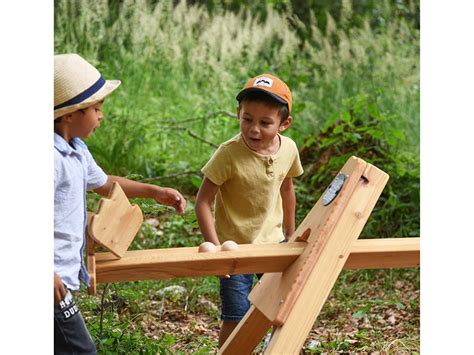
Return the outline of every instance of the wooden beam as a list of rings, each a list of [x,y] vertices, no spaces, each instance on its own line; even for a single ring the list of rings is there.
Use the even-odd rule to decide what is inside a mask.
[[[290,241],[297,239],[309,230],[308,246],[300,257],[288,268],[281,273],[265,274],[261,279],[261,284],[253,288],[248,299],[275,325],[279,326],[283,325],[298,301],[299,297],[310,277],[326,278],[330,282],[318,286],[318,301],[324,303],[326,295],[331,289],[350,254],[352,245],[357,239],[376,202],[388,179],[388,175],[380,170],[358,158],[350,157],[337,176],[343,175],[347,177],[337,197],[329,205],[325,203],[324,193],[290,239]]]
[[[364,269],[387,268],[397,268],[418,267],[420,264],[420,238],[384,238],[382,239],[368,239],[356,240],[352,246],[350,255],[344,266],[345,269]]]
[[[227,355],[232,355],[251,354],[254,349],[265,335],[267,331],[271,326],[271,323],[256,307],[252,306],[243,318],[223,345],[219,350],[218,354]]]
[[[171,278],[250,273],[263,273],[276,272],[286,269],[304,250],[306,242],[295,243],[258,245],[240,245],[238,251],[221,251],[210,253],[198,253],[198,247],[159,249],[126,252],[121,259],[114,259],[114,255],[110,253],[96,253],[96,279],[98,283],[144,280],[151,279],[166,279]]]
[[[228,273],[255,273],[280,272],[286,269],[304,250],[307,244],[303,242],[292,242],[284,244],[260,245],[240,245],[238,251],[209,253],[198,253],[197,247],[154,249],[138,251],[127,251],[121,259],[117,259],[112,253],[95,253],[95,268],[96,280],[99,283],[144,280],[149,279],[164,279],[178,277],[221,275]],[[420,238],[385,238],[383,239],[374,239],[356,240],[352,246],[350,255],[344,266],[345,269],[396,268],[419,266],[420,256]]]
[[[341,271],[351,251],[354,244],[363,228],[388,178],[384,172],[369,164],[363,174],[366,179],[354,191],[342,215],[338,220],[328,239],[323,251],[317,259],[312,272],[301,287],[301,291],[293,306],[288,313],[286,318],[279,318],[279,312],[272,322],[277,327],[264,354],[299,354],[304,342]],[[270,307],[263,309],[254,302],[254,306],[260,310],[268,319],[273,320],[273,314]],[[266,274],[261,278],[262,284],[255,287],[249,297],[250,300],[253,292],[264,292]],[[280,301],[281,306],[285,306],[286,301],[284,297],[275,301]]]

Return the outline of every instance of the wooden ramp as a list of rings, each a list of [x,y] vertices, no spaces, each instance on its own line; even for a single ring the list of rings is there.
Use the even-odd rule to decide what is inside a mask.
[[[271,354],[298,354],[328,295],[342,269],[413,267],[419,266],[420,238],[398,238],[357,240],[388,179],[388,175],[375,167],[356,157],[351,157],[347,162],[286,244],[270,245],[240,245],[237,251],[219,251],[208,253],[199,253],[197,247],[160,249],[136,251],[123,251],[123,245],[128,246],[134,236],[130,237],[130,231],[138,230],[141,223],[137,217],[131,218],[130,205],[123,209],[119,222],[108,223],[106,218],[99,219],[107,235],[107,240],[114,240],[112,247],[120,244],[121,250],[102,253],[94,253],[93,240],[104,240],[99,229],[88,237],[88,267],[92,282],[88,292],[95,293],[96,283],[247,273],[261,273],[265,274],[250,294],[251,308],[220,350],[221,354],[251,354],[271,326],[277,327],[265,352]],[[115,215],[102,206],[99,215]],[[121,244],[119,236],[124,232],[128,233]],[[113,208],[113,204],[108,203],[106,208]]]

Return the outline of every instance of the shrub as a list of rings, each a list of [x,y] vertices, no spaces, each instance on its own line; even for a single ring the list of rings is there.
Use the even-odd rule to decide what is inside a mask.
[[[405,146],[407,142],[406,137],[398,122],[396,115],[391,115],[381,111],[377,104],[375,97],[367,95],[359,95],[344,101],[345,108],[340,112],[334,115],[328,120],[319,133],[310,135],[306,138],[301,153],[301,158],[306,171],[301,182],[306,186],[304,191],[298,190],[298,201],[303,204],[302,216],[306,214],[315,202],[309,200],[309,196],[320,196],[349,157],[355,155],[376,166],[389,174],[390,178],[362,234],[366,237],[396,237],[419,236],[419,151],[415,148],[409,149]]]

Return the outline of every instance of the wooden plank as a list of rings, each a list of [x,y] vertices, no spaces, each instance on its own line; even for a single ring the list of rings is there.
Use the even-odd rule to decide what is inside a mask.
[[[319,257],[313,270],[306,282],[303,286],[301,292],[288,317],[285,321],[275,332],[264,354],[288,354],[299,353],[302,346],[333,286],[349,254],[353,244],[362,230],[388,179],[387,174],[369,164],[364,174],[367,179],[367,184],[361,181],[358,187],[354,192],[352,197],[343,214],[339,220],[323,252]]]
[[[94,241],[93,241],[86,228],[86,242],[87,264],[87,268],[90,278],[88,290],[88,295],[95,295],[96,291],[96,269],[94,245]],[[92,212],[88,212],[87,217],[87,224],[89,224],[94,214]]]
[[[100,200],[97,213],[93,215],[88,226],[89,235],[93,238],[96,243],[106,248],[119,258],[123,256],[139,230],[143,220],[143,216],[140,208],[136,205],[131,205],[128,199],[118,183],[114,182],[110,191],[108,198]]]
[[[97,274],[96,280],[101,283],[106,282],[131,281],[151,279],[166,279],[176,277],[185,277],[202,276],[227,273],[233,268],[235,272],[255,273],[266,272],[280,272],[286,269],[298,256],[302,254],[307,244],[303,242],[290,242],[285,244],[269,245],[241,245],[238,251],[221,253],[198,253],[197,247],[158,249],[153,249],[138,251],[127,251],[121,259],[110,253],[95,253],[96,263],[94,269],[88,268],[90,275]],[[344,266],[345,269],[401,268],[419,266],[420,260],[420,238],[386,238],[376,239],[356,240],[352,245],[350,255]],[[240,260],[233,267],[234,260]],[[146,263],[146,270],[142,269]],[[117,276],[113,270],[117,270]]]
[[[111,253],[96,253],[96,279],[97,283],[143,280],[164,279],[179,277],[187,277],[217,275],[249,273],[263,273],[280,271],[286,269],[304,250],[306,243],[300,242],[296,243],[257,245],[240,245],[238,251],[219,251],[212,253],[199,253],[197,247],[160,249],[136,251],[127,251],[122,258],[117,260]]]
[[[352,246],[350,255],[344,266],[345,269],[364,269],[387,268],[397,268],[418,267],[420,264],[420,238],[384,238],[382,239],[370,239],[356,240]]]
[[[349,203],[356,188],[361,188],[365,183],[362,177],[368,165],[365,161],[351,156],[341,170],[347,177],[343,187],[334,201],[327,206],[323,204],[323,197],[321,197],[289,240],[308,239],[308,246],[297,260],[287,269],[282,273],[275,273],[262,276],[261,284],[253,289],[249,296],[249,300],[276,325],[282,325],[296,301],[301,290],[307,279],[312,272],[315,264],[332,235],[335,227],[339,222]]]
[[[229,355],[234,355],[251,354],[253,349],[257,346],[271,326],[271,322],[257,309],[253,305],[251,307],[244,317],[239,323],[218,352],[218,354]]]

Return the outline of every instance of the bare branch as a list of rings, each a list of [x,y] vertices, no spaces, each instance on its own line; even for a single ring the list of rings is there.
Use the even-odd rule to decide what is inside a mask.
[[[189,129],[186,129],[189,135],[194,138],[215,148],[218,148],[218,145],[207,140],[197,135]]]

